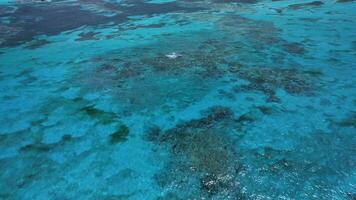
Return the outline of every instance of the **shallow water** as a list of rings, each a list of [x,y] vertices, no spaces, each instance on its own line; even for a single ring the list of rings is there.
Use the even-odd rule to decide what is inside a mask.
[[[149,0],[64,0],[43,1],[23,0],[15,1],[0,0],[0,199],[101,199],[105,200],[128,199],[231,199],[248,200],[281,199],[356,200],[356,1],[352,0],[313,1],[309,0]]]

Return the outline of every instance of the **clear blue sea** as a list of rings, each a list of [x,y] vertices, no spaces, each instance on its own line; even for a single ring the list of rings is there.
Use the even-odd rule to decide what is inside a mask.
[[[356,0],[105,0],[0,0],[0,200],[9,200],[356,200]]]

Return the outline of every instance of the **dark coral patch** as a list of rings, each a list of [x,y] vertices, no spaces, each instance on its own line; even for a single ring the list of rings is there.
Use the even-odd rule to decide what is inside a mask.
[[[182,6],[177,2],[168,2],[159,4],[149,3],[148,3],[144,1],[138,0],[136,1],[130,1],[131,5],[127,6],[120,6],[120,8],[127,16],[144,15],[164,14],[172,12],[195,12],[200,11],[205,9],[206,8],[198,7],[186,7]]]
[[[79,34],[79,38],[76,39],[76,41],[80,41],[93,40],[97,40],[99,39],[95,36],[100,33],[97,32],[84,32]]]
[[[34,40],[28,43],[25,47],[25,48],[29,49],[33,50],[31,49],[36,49],[46,45],[50,43],[50,41],[43,39],[39,39],[41,40]]]
[[[204,117],[178,124],[177,126],[164,132],[156,127],[150,129],[148,138],[156,144],[162,145],[168,147],[171,154],[170,160],[162,171],[154,177],[157,183],[160,187],[177,187],[176,183],[179,183],[178,191],[182,190],[182,193],[173,193],[181,199],[192,198],[198,196],[207,198],[211,198],[216,195],[226,197],[229,195],[237,199],[242,198],[239,187],[237,183],[237,175],[241,169],[241,165],[238,161],[237,153],[233,144],[233,138],[230,132],[226,130],[230,123],[234,124],[234,114],[229,108],[216,106],[202,113]]]
[[[128,138],[129,132],[129,128],[127,126],[123,125],[121,125],[115,132],[110,135],[109,142],[111,144],[115,144],[127,141],[128,140],[127,136]]]
[[[64,145],[68,142],[70,142],[73,138],[72,136],[68,134],[64,134],[61,139],[58,143],[50,144],[45,144],[41,142],[36,142],[29,144],[26,145],[19,148],[19,152],[24,153],[46,153],[56,148]]]
[[[110,89],[117,89],[120,85],[121,81],[124,81],[125,79],[137,76],[141,74],[140,67],[135,68],[129,64],[125,64],[118,66],[113,65],[108,63],[109,64],[104,64],[94,68],[88,69],[87,68],[73,77],[73,82],[84,90],[95,91],[100,91]]]
[[[259,2],[256,0],[213,0],[213,2],[220,3],[240,3],[253,4]]]
[[[29,144],[24,146],[20,148],[20,152],[37,152],[35,153],[42,152],[46,152],[50,151],[51,147],[50,145],[43,144],[39,143],[41,144]]]
[[[342,127],[352,127],[356,128],[356,112],[353,113],[348,116],[348,118],[346,118],[338,122],[337,125],[341,126]]]
[[[90,117],[98,121],[102,124],[109,124],[114,122],[118,120],[118,118],[116,114],[112,112],[109,112],[98,109],[93,106],[86,106],[81,109],[81,111],[88,115]]]
[[[40,35],[46,35],[50,36],[59,34],[63,32],[73,30],[84,26],[95,27],[107,24],[111,22],[118,24],[128,21],[130,16],[136,16],[162,14],[172,12],[196,12],[205,8],[187,7],[183,7],[176,2],[171,2],[159,4],[152,4],[141,1],[132,1],[129,6],[122,5],[121,3],[115,3],[100,1],[88,1],[78,5],[64,2],[60,2],[56,4],[19,4],[14,12],[0,12],[0,18],[8,18],[11,23],[0,23],[0,30],[6,30],[4,31],[0,31],[0,36],[4,35],[0,41],[0,47],[8,47],[14,46],[33,40],[34,37]],[[103,9],[104,14],[102,14],[96,10],[84,9],[87,3],[97,6]],[[87,33],[84,33],[81,38],[93,38],[93,36]],[[111,16],[106,16],[105,11],[115,13]]]
[[[282,44],[282,49],[287,52],[292,54],[303,55],[305,52],[305,50],[303,46],[301,45],[303,44],[297,43],[287,43],[283,45]]]
[[[296,10],[299,9],[303,9],[313,7],[318,7],[324,4],[322,1],[311,1],[313,2],[302,3],[289,5],[288,8]]]
[[[207,128],[211,127],[217,122],[219,122],[233,118],[233,113],[229,108],[225,107],[216,106],[211,108],[207,111],[206,116],[199,119],[194,119],[187,122],[186,123],[178,124],[175,128],[168,131],[167,132],[172,134],[167,134],[162,137],[162,139],[166,139],[164,138],[169,137],[175,132],[179,132],[183,131],[188,128]]]
[[[157,142],[159,139],[161,134],[161,130],[160,127],[156,126],[152,126],[150,127],[149,127],[145,135],[145,139],[151,142]]]
[[[353,2],[356,0],[337,0],[338,3],[345,3],[349,2]],[[356,196],[355,193],[354,196]],[[356,197],[354,198],[355,200],[356,198]]]
[[[61,139],[62,142],[67,142],[73,139],[73,137],[72,136],[68,134],[64,134],[62,137],[62,141]]]
[[[240,86],[235,88],[236,92],[242,91],[246,91],[255,90],[260,91],[267,95],[269,101],[278,101],[278,99],[275,95],[277,89],[279,88],[284,90],[288,93],[294,95],[310,95],[314,94],[314,88],[311,80],[316,77],[313,77],[307,73],[300,72],[294,69],[268,68],[247,68],[238,70],[238,75],[242,78],[247,80],[250,82],[249,84]]]
[[[108,17],[84,10],[82,10],[80,6],[68,5],[57,5],[35,6],[31,6],[26,4],[18,7],[15,12],[1,15],[0,17],[8,17],[10,20],[10,24],[8,29],[15,29],[17,31],[6,38],[7,39],[0,44],[2,46],[13,46],[24,42],[31,41],[36,35],[56,35],[62,32],[75,29],[85,25],[88,26],[94,26],[110,22],[111,21],[122,21],[126,18],[114,17]]]

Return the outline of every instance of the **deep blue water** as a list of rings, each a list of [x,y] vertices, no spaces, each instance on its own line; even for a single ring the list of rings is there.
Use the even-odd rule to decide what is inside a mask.
[[[352,0],[152,0],[0,0],[0,199],[31,200],[119,200],[123,199],[136,200],[196,200],[201,199],[228,200],[356,200],[356,1]]]

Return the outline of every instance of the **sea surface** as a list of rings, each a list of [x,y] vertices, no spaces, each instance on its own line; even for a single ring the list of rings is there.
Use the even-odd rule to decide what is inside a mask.
[[[11,200],[231,200],[356,200],[356,0],[350,0],[78,0],[0,0],[0,199]]]

